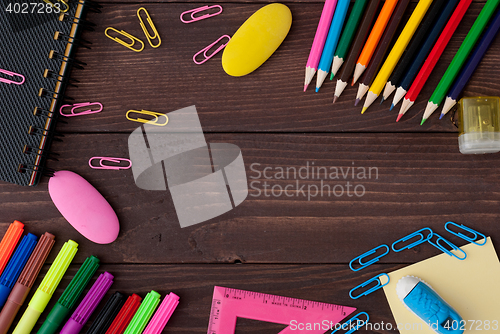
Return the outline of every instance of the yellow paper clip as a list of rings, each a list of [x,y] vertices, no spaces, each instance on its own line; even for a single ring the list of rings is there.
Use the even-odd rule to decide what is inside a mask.
[[[158,48],[161,44],[161,39],[157,30],[147,10],[143,7],[142,7],[137,10],[137,15],[139,19],[141,28],[142,28],[147,38],[149,43],[153,48]],[[142,10],[146,13],[147,18],[147,22],[148,22],[154,34],[153,36],[151,35],[145,25],[143,20],[140,15],[140,14],[141,9]],[[157,37],[158,41],[158,45],[154,45],[152,44],[152,40],[156,39]]]
[[[63,0],[58,0],[58,2],[62,2],[66,7],[64,10],[58,7],[56,7],[56,3],[54,3],[49,0],[42,0],[46,3],[50,5],[54,8],[60,10],[60,12],[65,13],[69,10],[69,6],[68,3]]]
[[[144,48],[145,46],[143,42],[139,39],[122,30],[120,31],[112,27],[108,27],[105,31],[105,35],[112,40],[136,52],[141,52]],[[108,34],[108,30],[111,30],[117,33],[130,39],[132,43],[128,43],[122,40],[117,37],[113,37]],[[138,42],[143,46],[139,49],[134,49],[133,46],[137,43],[135,42]]]
[[[126,114],[126,118],[131,121],[146,123],[159,126],[164,126],[168,124],[169,120],[168,116],[164,114],[159,113],[145,110],[137,111],[139,110],[129,110]],[[132,113],[136,113],[139,114],[148,115],[154,117],[154,119],[149,120],[147,119],[137,118],[133,119],[128,115]],[[160,117],[164,117],[165,118],[165,122],[163,123],[159,123]]]

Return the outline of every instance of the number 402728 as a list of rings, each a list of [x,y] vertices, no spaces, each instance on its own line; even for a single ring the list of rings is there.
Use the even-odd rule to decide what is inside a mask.
[[[491,330],[494,331],[498,331],[499,327],[499,321],[497,320],[489,321],[491,320],[467,320],[469,321],[462,320],[459,322],[455,320],[453,321],[447,320],[443,327],[448,330],[482,330],[487,331]]]
[[[49,14],[54,13],[59,14],[61,11],[60,4],[58,3],[52,4],[40,2],[34,3],[8,3],[6,8],[6,12],[13,14]]]

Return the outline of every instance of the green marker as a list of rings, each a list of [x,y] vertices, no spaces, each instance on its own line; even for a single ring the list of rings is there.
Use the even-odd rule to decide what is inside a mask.
[[[500,0],[488,0],[484,6],[469,32],[453,59],[428,102],[421,124],[422,125],[438,107],[445,97],[454,81],[464,65],[470,53],[474,47],[491,18],[500,2]]]
[[[81,294],[95,273],[99,266],[100,261],[96,256],[91,256],[86,259],[61,296],[56,304],[52,309],[45,321],[37,333],[40,334],[52,334],[56,333],[58,329],[67,319],[74,307]]]
[[[78,250],[78,244],[72,240],[68,240],[63,246],[41,283],[34,295],[30,301],[26,310],[14,331],[13,334],[31,334],[32,330],[40,316],[45,309],[61,280]]]
[[[354,4],[347,22],[342,33],[341,37],[336,49],[334,56],[330,80],[333,80],[334,75],[336,74],[343,62],[351,44],[353,39],[356,34],[357,28],[363,16],[363,13],[367,3],[368,3],[368,0],[357,0]]]
[[[129,324],[125,330],[124,334],[139,334],[143,332],[147,324],[152,316],[160,301],[161,295],[153,290],[147,295]]]

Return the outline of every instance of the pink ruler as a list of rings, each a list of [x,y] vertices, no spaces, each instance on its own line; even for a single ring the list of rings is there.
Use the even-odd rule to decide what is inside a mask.
[[[292,298],[216,286],[215,285],[208,329],[208,334],[235,334],[237,317],[288,325],[290,325],[278,334],[304,333],[311,334],[322,334],[328,331],[323,329],[311,330],[298,330],[298,324],[317,323],[321,324],[330,322],[334,325],[354,312],[356,309],[351,307]]]

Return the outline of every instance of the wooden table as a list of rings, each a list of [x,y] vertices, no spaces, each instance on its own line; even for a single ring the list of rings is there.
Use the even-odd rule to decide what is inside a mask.
[[[60,154],[60,162],[50,162],[49,167],[77,172],[88,180],[105,196],[120,217],[121,231],[118,240],[109,245],[98,245],[86,240],[65,221],[50,200],[46,178],[35,189],[0,183],[0,234],[16,219],[25,222],[27,231],[39,235],[46,231],[55,233],[57,240],[48,262],[52,262],[63,243],[70,238],[80,243],[80,250],[49,305],[53,305],[86,257],[92,254],[103,260],[99,272],[107,270],[116,276],[110,292],[137,293],[144,297],[152,288],[164,295],[172,290],[180,296],[180,304],[164,332],[171,333],[206,333],[214,285],[229,287],[352,306],[369,313],[373,322],[395,322],[382,291],[354,301],[347,296],[350,289],[381,272],[389,272],[438,254],[438,250],[426,244],[401,253],[391,253],[375,265],[356,273],[347,268],[351,259],[380,244],[389,244],[407,234],[427,226],[443,234],[446,221],[463,223],[499,240],[498,218],[500,197],[500,154],[463,155],[458,152],[457,131],[448,118],[440,121],[436,113],[421,127],[421,115],[429,97],[485,2],[474,2],[415,105],[399,123],[395,123],[397,111],[388,111],[390,103],[373,106],[362,116],[360,107],[352,107],[357,89],[349,86],[335,105],[331,104],[335,83],[327,81],[317,94],[311,88],[303,94],[304,69],[323,4],[319,1],[288,1],[294,20],[289,35],[272,57],[254,73],[240,78],[228,77],[221,67],[221,53],[200,67],[192,62],[192,55],[224,34],[232,35],[247,18],[267,2],[258,0],[223,3],[224,11],[220,16],[191,24],[182,24],[179,19],[180,12],[205,4],[191,1],[128,1],[105,1],[102,14],[89,13],[88,19],[98,24],[95,32],[85,32],[83,38],[93,41],[92,50],[78,49],[77,58],[89,65],[82,71],[74,70],[73,77],[81,81],[78,88],[69,88],[66,93],[78,102],[99,101],[105,105],[103,113],[70,119],[68,124],[59,124],[57,129],[65,134],[64,143],[54,143],[53,150]],[[124,115],[129,108],[169,112],[195,104],[207,142],[233,143],[241,148],[249,182],[255,181],[245,202],[230,212],[198,225],[181,229],[169,192],[144,191],[135,186],[131,170],[121,171],[91,170],[86,163],[91,156],[128,157],[127,138],[139,124],[127,120]],[[363,185],[364,195],[318,196],[309,199],[297,191],[290,196],[264,194],[263,182],[284,187],[298,180],[268,179],[254,171],[269,168],[308,166],[377,169],[370,179],[325,180],[331,186]],[[148,8],[164,42],[156,50],[147,45],[142,53],[135,53],[106,38],[103,31],[110,26],[144,37],[135,14],[140,5]],[[497,65],[500,53],[500,41],[496,39],[465,91],[466,96],[499,96],[500,69]],[[276,333],[285,326],[241,319],[238,323],[238,333]],[[321,179],[297,179],[306,187],[321,184]],[[460,246],[465,242],[450,236]],[[415,0],[408,10],[408,15],[415,6]]]

